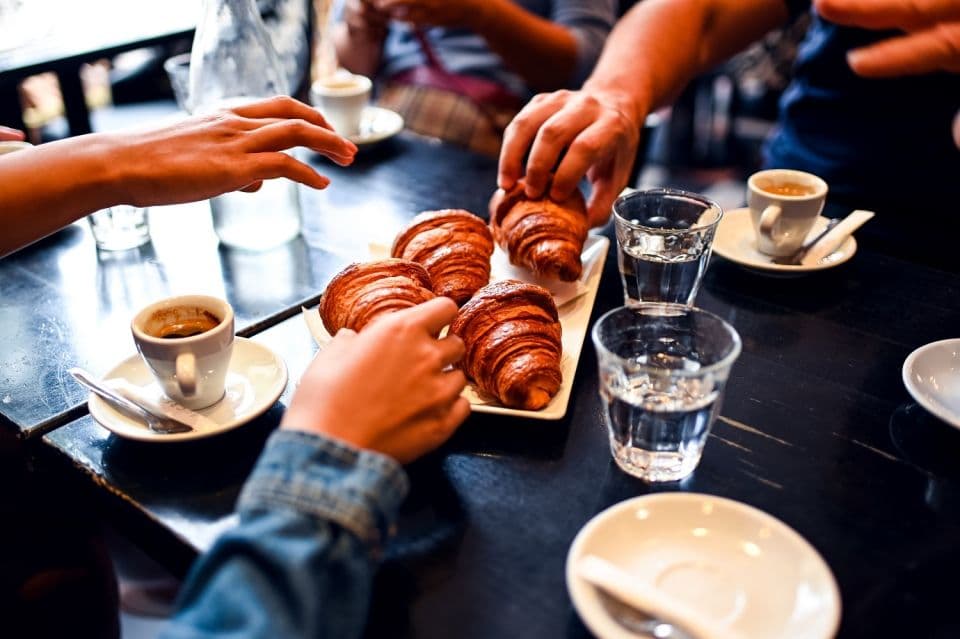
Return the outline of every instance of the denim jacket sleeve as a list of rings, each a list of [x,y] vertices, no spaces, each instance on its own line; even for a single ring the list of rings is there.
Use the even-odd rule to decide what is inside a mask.
[[[272,436],[242,492],[238,504],[240,525],[222,535],[211,549],[193,567],[180,594],[177,612],[162,636],[166,638],[207,637],[256,638],[358,638],[364,630],[376,558],[409,486],[403,469],[391,459],[368,451],[358,451],[336,442],[300,432],[279,431]]]

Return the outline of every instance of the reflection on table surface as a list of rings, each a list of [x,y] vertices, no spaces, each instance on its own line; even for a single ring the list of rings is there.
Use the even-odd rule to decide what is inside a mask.
[[[902,361],[916,346],[954,335],[960,315],[955,276],[863,247],[847,265],[808,277],[786,280],[763,277],[715,257],[696,303],[736,326],[744,348],[729,380],[721,417],[712,430],[699,468],[683,483],[651,487],[622,473],[612,462],[600,409],[595,351],[589,341],[584,347],[567,416],[554,423],[474,414],[443,449],[410,467],[413,489],[376,582],[369,636],[465,636],[583,637],[587,632],[572,609],[564,582],[564,560],[575,533],[597,512],[625,498],[667,490],[697,491],[732,498],[762,509],[797,530],[824,556],[837,578],[845,607],[841,636],[864,636],[871,616],[889,603],[929,592],[928,569],[940,557],[953,561],[948,540],[960,539],[956,502],[960,479],[945,460],[960,457],[956,433],[913,406],[899,378]],[[77,226],[0,264],[0,296],[4,299],[0,365],[4,379],[2,413],[11,421],[36,432],[63,421],[43,438],[45,458],[58,463],[70,478],[85,478],[109,516],[132,530],[157,559],[179,572],[231,522],[236,494],[315,348],[298,310],[303,300],[316,300],[331,276],[347,262],[364,256],[367,243],[425,208],[464,207],[483,214],[495,179],[495,162],[405,135],[349,169],[317,164],[334,182],[327,191],[304,194],[305,236],[279,254],[227,256],[216,248],[208,218],[195,207],[155,213],[154,245],[136,259],[99,262],[86,229]],[[76,362],[98,371],[130,349],[125,325],[132,309],[149,296],[180,292],[187,287],[226,296],[236,307],[243,330],[284,357],[292,380],[281,402],[259,420],[222,437],[164,449],[119,440],[82,413],[82,394],[65,383],[62,370]],[[591,321],[623,301],[613,250],[609,253]],[[949,629],[949,619],[926,616],[922,629]],[[891,585],[891,575],[907,575]]]

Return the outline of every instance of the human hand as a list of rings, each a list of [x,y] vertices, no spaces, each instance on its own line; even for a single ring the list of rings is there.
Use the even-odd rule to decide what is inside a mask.
[[[19,130],[4,126],[0,126],[0,141],[23,141],[25,138],[25,134]]]
[[[896,36],[848,52],[848,62],[855,73],[867,77],[887,77],[922,74],[939,71],[960,72],[960,2],[952,0],[815,0],[815,8],[824,18],[838,24],[871,29],[897,29],[905,31],[905,35]]]
[[[347,0],[344,7],[343,19],[351,36],[362,36],[374,40],[383,40],[388,32],[390,19],[390,14],[380,10],[373,4],[372,0]]]
[[[521,177],[525,178],[527,198],[539,198],[545,192],[547,185],[551,184],[549,196],[558,202],[567,199],[585,174],[593,187],[587,208],[590,226],[599,226],[607,222],[614,200],[626,185],[637,152],[641,114],[626,96],[611,90],[584,90],[580,91],[560,91],[535,96],[520,112],[506,129],[499,162],[498,186],[506,190],[512,188]],[[529,150],[529,155],[525,170],[522,161]]]
[[[465,345],[453,334],[437,340],[440,330],[452,321],[458,309],[449,298],[440,297],[419,305],[378,318],[359,333],[343,328],[317,356],[306,371],[281,423],[282,428],[301,430],[334,438],[358,448],[372,450],[392,457],[402,463],[410,462],[445,442],[470,412],[469,402],[460,396],[466,381],[462,370],[447,368],[462,358]]]
[[[485,0],[370,0],[379,10],[388,14],[393,19],[411,23],[418,26],[470,27],[479,19],[486,14]]]
[[[298,146],[306,146],[343,166],[351,164],[358,149],[354,144],[336,134],[317,110],[290,97],[278,96],[237,107],[186,119],[166,127],[139,132],[126,132],[102,136],[99,143],[111,147],[105,149],[111,171],[119,171],[123,175],[113,182],[125,191],[124,202],[144,206],[201,200],[234,190],[256,190],[263,180],[284,177],[318,189],[326,188],[330,181],[307,164],[281,151]]]

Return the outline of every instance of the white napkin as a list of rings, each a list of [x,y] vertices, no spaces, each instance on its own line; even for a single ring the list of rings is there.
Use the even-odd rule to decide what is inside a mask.
[[[685,602],[679,601],[663,593],[655,587],[625,571],[617,565],[596,555],[589,554],[578,559],[575,565],[576,575],[595,586],[599,587],[642,612],[661,620],[674,624],[686,630],[699,639],[741,639],[739,633],[725,624],[707,616]]]
[[[151,411],[182,422],[201,432],[219,428],[217,422],[203,415],[181,405],[166,397],[156,386],[142,387],[131,383],[123,379],[116,378],[104,381],[106,385],[128,399],[144,406]]]

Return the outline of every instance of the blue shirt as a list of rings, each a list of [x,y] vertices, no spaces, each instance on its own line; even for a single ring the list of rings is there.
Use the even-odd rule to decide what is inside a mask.
[[[956,201],[960,198],[960,152],[954,145],[951,133],[952,120],[960,108],[960,75],[943,73],[887,79],[872,79],[856,76],[850,69],[845,56],[850,49],[890,37],[897,32],[880,32],[837,26],[816,15],[798,52],[793,81],[782,96],[779,128],[767,145],[765,163],[771,167],[798,168],[820,175],[828,182],[832,199],[839,198],[853,207],[905,211]],[[794,11],[806,9],[810,3],[794,0],[790,5]]]
[[[278,431],[271,437],[238,501],[240,525],[222,535],[211,549],[193,567],[179,595],[178,610],[162,637],[169,639],[208,637],[257,638],[359,638],[365,626],[376,561],[409,485],[401,466],[387,457],[300,432]]]
[[[568,28],[577,41],[577,59],[574,73],[569,82],[569,88],[579,87],[592,70],[599,56],[606,38],[617,17],[617,0],[518,0],[514,3],[531,13]],[[427,38],[446,69],[452,73],[478,76],[498,82],[513,94],[527,99],[533,94],[521,77],[507,68],[499,56],[490,50],[482,37],[468,30],[436,27],[426,30]],[[388,77],[425,63],[420,46],[413,36],[409,24],[393,22],[385,42],[380,77]]]

